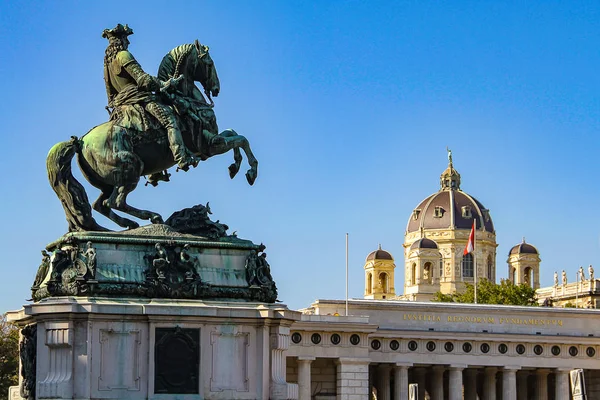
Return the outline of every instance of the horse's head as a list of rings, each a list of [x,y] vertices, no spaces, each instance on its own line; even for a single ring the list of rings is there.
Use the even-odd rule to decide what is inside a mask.
[[[220,90],[220,84],[214,63],[209,53],[209,47],[201,44],[196,40],[194,44],[196,48],[198,55],[197,63],[196,64],[194,80],[201,83],[207,96],[212,104],[211,95],[217,97]]]

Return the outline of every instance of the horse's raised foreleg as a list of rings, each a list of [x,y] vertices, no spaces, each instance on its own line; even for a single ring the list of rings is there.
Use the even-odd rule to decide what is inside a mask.
[[[138,209],[127,204],[127,195],[136,188],[137,184],[137,182],[127,183],[119,186],[115,186],[112,193],[108,199],[103,202],[104,206],[121,211],[140,219],[149,220],[153,223],[163,223],[162,217],[157,213],[151,211]]]
[[[234,147],[236,148],[233,148],[234,156],[234,163],[233,163],[228,167],[230,178],[232,179],[235,177],[239,170],[241,165],[242,157],[238,147]]]
[[[108,190],[106,191],[102,191],[100,195],[93,205],[93,209],[97,211],[101,214],[105,216],[114,222],[118,225],[124,228],[133,229],[139,227],[138,223],[129,219],[120,216],[112,211],[112,209],[106,206],[104,202],[106,200],[111,196],[112,190]]]
[[[239,147],[232,147],[226,143],[225,138],[229,138],[235,136],[239,136],[236,132],[230,129],[226,129],[217,136],[223,138],[218,145],[213,146],[210,150],[211,155],[222,154],[228,151],[233,148],[234,156],[234,162],[228,167],[230,178],[233,179],[239,171],[241,164],[242,160],[242,156],[240,152]]]
[[[234,150],[234,163],[229,166],[230,177],[233,178],[239,170],[242,159],[239,149],[240,147],[246,155],[249,164],[251,168],[247,171],[246,175],[247,181],[252,186],[257,176],[258,162],[253,153],[247,139],[243,136],[239,135],[232,129],[227,129],[220,134],[225,140],[217,145],[211,146],[210,151],[211,156],[213,155],[222,154],[232,149]]]

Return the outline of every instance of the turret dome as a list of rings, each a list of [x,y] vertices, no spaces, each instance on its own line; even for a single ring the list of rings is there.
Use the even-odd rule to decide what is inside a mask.
[[[525,242],[523,238],[523,242],[511,248],[509,252],[509,256],[515,254],[539,254],[538,250],[532,245]]]
[[[369,254],[366,259],[367,262],[373,260],[394,260],[392,256],[389,252],[382,250],[381,245],[380,244],[378,249],[370,253]]]
[[[410,250],[423,249],[438,249],[438,245],[433,240],[425,238],[423,238],[416,241],[410,246]]]

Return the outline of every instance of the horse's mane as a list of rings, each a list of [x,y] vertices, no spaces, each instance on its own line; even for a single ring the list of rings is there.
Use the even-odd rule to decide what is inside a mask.
[[[173,49],[163,57],[163,59],[160,64],[157,75],[160,80],[165,81],[172,77],[176,77],[185,72],[185,68],[187,56],[192,55],[197,57],[197,50],[195,44],[183,44]]]

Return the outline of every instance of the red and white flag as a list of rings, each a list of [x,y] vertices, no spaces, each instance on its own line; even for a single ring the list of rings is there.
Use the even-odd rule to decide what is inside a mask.
[[[463,256],[473,252],[475,247],[475,220],[474,218],[472,228],[470,233],[468,242],[463,252]]]

